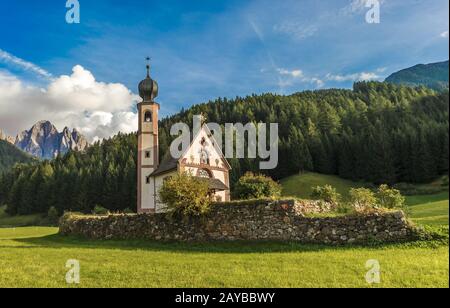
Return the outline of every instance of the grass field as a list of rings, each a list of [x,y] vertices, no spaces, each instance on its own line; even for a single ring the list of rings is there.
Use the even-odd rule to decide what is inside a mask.
[[[340,177],[329,175],[325,175],[314,173],[303,173],[305,174],[292,176],[285,179],[281,181],[283,189],[283,195],[288,196],[295,197],[303,199],[309,199],[311,195],[313,189],[317,186],[322,186],[327,184],[332,186],[342,195],[344,199],[348,197],[348,193],[351,188],[358,187],[364,187],[366,183],[357,183],[339,178]]]
[[[19,227],[26,226],[35,225],[39,224],[42,219],[41,215],[34,215],[14,216],[10,216],[5,213],[5,207],[0,207],[0,227]]]
[[[2,228],[5,222],[12,222],[4,213],[0,219],[0,287],[70,287],[65,281],[67,259],[80,260],[81,272],[81,282],[79,287],[364,287],[449,287],[449,255],[448,244],[428,243],[422,242],[371,247],[328,247],[317,245],[305,245],[289,243],[232,243],[198,244],[162,243],[142,241],[94,241],[57,235],[57,228],[34,227]],[[411,217],[418,224],[437,226],[448,226],[448,192],[436,195],[408,197],[408,203],[411,207]],[[365,280],[365,262],[370,259],[379,260],[381,267],[381,284],[369,285]],[[351,186],[351,182],[344,182],[339,185],[341,191]]]
[[[448,226],[449,222],[449,192],[444,192],[446,193],[436,194],[437,195],[413,196],[407,197],[407,203],[411,208],[411,217],[414,222],[418,224],[424,225],[437,226]]]
[[[428,247],[417,244],[407,245],[391,245],[373,248],[354,247],[350,248],[335,248],[312,245],[273,243],[168,244],[140,241],[91,241],[58,236],[55,228],[32,228],[0,229],[0,287],[68,287],[65,281],[66,270],[65,266],[67,259],[78,259],[81,266],[81,280],[80,287],[370,287],[365,280],[365,262],[370,259],[378,259],[382,270],[382,283],[374,287],[448,287],[448,246]]]

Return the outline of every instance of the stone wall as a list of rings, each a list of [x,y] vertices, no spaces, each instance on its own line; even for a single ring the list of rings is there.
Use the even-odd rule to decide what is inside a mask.
[[[82,236],[94,239],[143,239],[173,241],[226,241],[245,240],[252,241],[259,240],[296,241],[306,243],[318,243],[339,245],[353,243],[362,243],[375,240],[389,242],[407,240],[414,237],[414,228],[410,226],[402,212],[378,212],[362,215],[354,215],[335,217],[311,217],[305,216],[305,212],[311,212],[315,203],[288,201],[278,201],[276,202],[264,202],[256,204],[244,203],[214,205],[208,215],[202,217],[172,218],[164,214],[132,215],[88,216],[68,214],[61,219],[60,228],[60,234]]]

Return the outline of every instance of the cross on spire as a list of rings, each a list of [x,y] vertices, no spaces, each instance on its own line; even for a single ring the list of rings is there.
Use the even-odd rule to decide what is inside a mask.
[[[149,79],[150,75],[150,65],[151,57],[146,56],[148,57],[146,57],[147,65],[146,64],[147,72],[147,76]]]

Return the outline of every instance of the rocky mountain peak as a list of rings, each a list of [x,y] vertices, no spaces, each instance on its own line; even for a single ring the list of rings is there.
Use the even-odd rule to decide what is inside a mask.
[[[10,143],[13,144],[15,143],[15,138],[13,138],[13,137],[6,134],[0,129],[0,140],[2,140]]]
[[[52,159],[61,154],[64,154],[71,150],[78,151],[84,151],[88,145],[87,140],[75,130],[72,131],[66,126],[60,134],[56,128],[50,121],[39,121],[28,130],[21,132],[17,137],[14,144],[20,149],[36,157],[47,159]]]

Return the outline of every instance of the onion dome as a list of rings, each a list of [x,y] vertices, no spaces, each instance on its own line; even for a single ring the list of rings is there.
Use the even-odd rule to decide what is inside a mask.
[[[147,77],[139,83],[139,94],[141,98],[142,98],[144,103],[154,102],[154,100],[158,95],[158,83],[152,79],[150,77],[150,65],[147,65]]]

